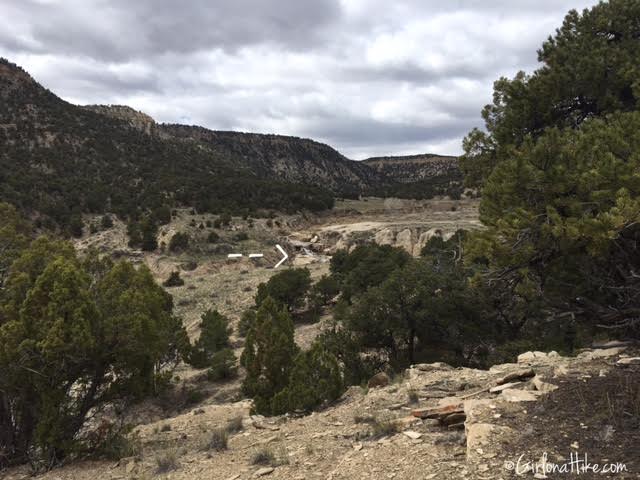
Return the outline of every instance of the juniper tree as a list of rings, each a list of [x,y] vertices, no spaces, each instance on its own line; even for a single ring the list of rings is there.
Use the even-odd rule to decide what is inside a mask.
[[[241,363],[246,370],[246,377],[242,386],[243,392],[254,399],[253,410],[259,414],[274,414],[273,398],[287,386],[293,362],[298,349],[294,341],[294,330],[293,323],[286,309],[268,296],[262,303],[256,314],[256,318],[246,338],[245,348],[241,357]]]
[[[204,368],[210,366],[213,358],[215,354],[229,347],[229,337],[232,331],[229,325],[229,319],[215,310],[209,310],[201,316],[200,331],[200,336],[193,347],[190,357],[190,363],[198,368]]]

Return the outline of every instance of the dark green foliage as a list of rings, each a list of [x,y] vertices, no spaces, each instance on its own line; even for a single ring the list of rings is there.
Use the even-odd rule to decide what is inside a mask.
[[[530,76],[520,73],[511,81],[502,78],[495,84],[494,102],[483,110],[487,132],[472,131],[466,139],[463,163],[469,183],[482,185],[481,219],[487,228],[473,236],[468,243],[469,259],[484,263],[488,267],[476,281],[483,282],[512,330],[540,330],[543,320],[557,331],[567,350],[572,350],[581,335],[592,333],[595,325],[604,324],[620,336],[640,335],[637,269],[639,231],[637,217],[640,178],[638,174],[640,73],[640,3],[636,1],[611,0],[580,13],[570,11],[561,28],[543,44],[538,54],[543,66]],[[498,292],[507,292],[503,299]]]
[[[242,386],[243,392],[254,399],[253,410],[258,413],[269,415],[277,411],[277,406],[273,404],[273,398],[287,386],[294,359],[298,352],[294,339],[294,330],[292,321],[286,309],[278,304],[275,300],[268,297],[262,302],[256,314],[256,319],[246,338],[245,348],[241,357],[241,363],[246,370],[246,377]]]
[[[9,273],[9,269],[14,260],[19,256],[21,251],[27,246],[32,228],[22,217],[13,206],[0,202],[0,292],[2,290],[5,280]],[[0,311],[0,326],[2,323],[2,316]]]
[[[245,232],[240,232],[234,235],[234,240],[238,242],[248,240],[249,238],[248,234]]]
[[[316,309],[328,304],[331,300],[334,297],[339,293],[340,289],[339,282],[335,276],[323,275],[313,286],[309,295],[313,307]]]
[[[209,368],[207,372],[207,378],[212,381],[228,380],[236,376],[237,368],[237,361],[232,349],[228,348],[224,348],[212,354],[209,364]]]
[[[376,356],[366,356],[362,355],[363,348],[356,334],[344,328],[335,328],[325,331],[316,339],[317,343],[321,345],[323,349],[338,359],[342,368],[342,372],[345,385],[360,385],[364,384],[378,371],[384,367],[385,361]]]
[[[232,216],[228,213],[224,213],[217,219],[219,222],[220,226],[224,227],[229,226],[232,220]]]
[[[176,232],[172,237],[169,243],[169,250],[172,252],[178,252],[186,250],[189,246],[190,241],[190,237],[187,233],[183,232]]]
[[[71,245],[39,237],[13,261],[0,300],[2,319],[0,326],[0,449],[3,453],[2,462],[43,461],[50,465],[73,452],[83,440],[79,435],[90,412],[105,405],[123,402],[157,392],[157,374],[163,366],[177,363],[187,344],[186,333],[180,323],[172,314],[172,299],[155,282],[147,267],[136,268],[125,262],[114,264],[107,260],[89,259],[83,263],[78,260]]]
[[[165,209],[168,204],[179,206],[195,206],[198,212],[250,212],[255,215],[269,208],[293,213],[305,209],[315,211],[332,208],[333,196],[328,190],[310,185],[300,185],[257,174],[246,161],[246,155],[224,146],[217,147],[193,140],[185,141],[177,131],[172,135],[170,126],[156,128],[150,133],[131,127],[128,122],[65,102],[30,79],[27,74],[4,59],[0,59],[0,124],[16,126],[2,130],[0,145],[0,200],[17,205],[25,212],[38,212],[49,219],[63,231],[69,231],[72,216],[81,213],[104,213],[106,209],[129,222],[138,221],[143,214],[154,212],[162,213],[156,220],[162,223],[166,220]],[[48,146],[41,140],[52,134],[56,139]]]
[[[214,354],[229,347],[229,336],[232,331],[228,319],[216,310],[209,310],[201,316],[200,332],[200,336],[193,348],[189,360],[190,363],[197,368],[204,368],[211,365]]]
[[[331,273],[339,283],[343,298],[350,300],[352,296],[364,292],[371,286],[379,285],[385,279],[397,268],[406,264],[411,257],[405,250],[385,245],[369,244],[357,246],[352,252],[339,251],[331,258]]]
[[[157,226],[153,220],[148,216],[146,216],[139,221],[128,223],[127,233],[129,237],[129,246],[133,248],[140,248],[145,251],[153,251],[157,249]]]
[[[207,238],[207,242],[210,243],[216,243],[220,240],[220,236],[214,231],[212,231],[208,234]]]
[[[82,219],[80,215],[73,215],[70,220],[69,227],[69,231],[72,236],[78,238],[82,236],[83,234],[84,225]]]
[[[270,298],[281,304],[286,306],[291,310],[301,305],[308,291],[311,284],[310,271],[305,268],[295,268],[285,270],[273,276],[265,283],[261,283],[258,287],[256,298],[256,305],[260,305],[266,298]]]
[[[143,251],[152,251],[156,250],[158,246],[157,241],[157,227],[151,218],[145,218],[141,223],[140,230],[141,228],[141,244],[140,246]]]
[[[256,316],[256,311],[253,309],[249,309],[244,311],[240,319],[238,326],[238,334],[243,337],[245,337],[253,326],[255,322]]]
[[[476,312],[473,293],[466,288],[464,272],[434,267],[430,262],[415,260],[396,270],[381,284],[370,288],[356,300],[345,321],[345,326],[357,335],[359,343],[365,348],[383,352],[393,368],[400,369],[416,362],[420,349],[437,348],[444,357],[442,350],[449,350],[448,360],[463,363],[465,354],[478,340],[477,334],[482,333],[483,324]]]
[[[274,413],[283,413],[293,411],[301,411],[308,412],[322,405],[337,400],[343,392],[343,382],[339,365],[335,357],[324,349],[321,344],[315,343],[310,350],[301,352],[296,356],[287,387],[277,394],[272,401]]]
[[[170,287],[183,286],[185,282],[184,281],[181,277],[179,271],[172,271],[169,277],[163,282],[163,286],[168,287]]]
[[[153,210],[152,216],[153,218],[158,224],[163,225],[168,224],[171,220],[171,210],[167,205],[163,205]]]
[[[520,71],[513,80],[502,78],[495,82],[493,103],[485,107],[482,113],[488,134],[474,129],[464,141],[465,155],[460,159],[468,184],[483,184],[495,165],[513,156],[511,147],[520,145],[527,137],[538,138],[550,127],[575,128],[590,119],[618,111],[638,110],[640,67],[640,28],[637,20],[640,16],[640,4],[636,1],[614,0],[602,3],[581,13],[573,10],[568,13],[561,28],[543,44],[537,55],[542,66],[530,76]]]
[[[435,264],[452,264],[462,259],[464,251],[464,243],[468,236],[467,230],[459,230],[446,241],[441,235],[436,235],[429,239],[421,251],[421,256],[431,258]]]

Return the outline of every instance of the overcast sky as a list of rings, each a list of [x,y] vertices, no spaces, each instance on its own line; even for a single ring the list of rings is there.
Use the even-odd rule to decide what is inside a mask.
[[[480,109],[491,100],[492,82],[501,76],[512,76],[519,70],[531,71],[536,68],[536,51],[544,39],[558,27],[568,9],[590,7],[596,0],[170,0],[0,0],[0,54],[29,71],[38,81],[68,101],[79,104],[126,104],[152,115],[157,121],[203,125],[209,128],[295,135],[327,142],[350,158],[430,152],[460,154],[462,137],[474,126],[481,126]]]

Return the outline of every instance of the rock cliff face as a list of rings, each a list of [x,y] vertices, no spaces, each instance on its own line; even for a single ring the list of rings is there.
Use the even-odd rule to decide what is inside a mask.
[[[431,154],[422,154],[420,155],[389,157],[375,157],[364,160],[363,163],[374,169],[388,178],[400,183],[409,183],[416,182],[440,176],[457,176],[460,172],[457,157]]]
[[[126,121],[129,125],[146,133],[151,134],[153,129],[156,127],[156,123],[152,117],[144,113],[127,106],[121,105],[89,105],[82,107],[88,110],[117,119]]]

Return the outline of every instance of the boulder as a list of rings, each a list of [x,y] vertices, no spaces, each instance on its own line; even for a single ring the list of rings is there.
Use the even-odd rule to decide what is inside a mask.
[[[367,384],[369,388],[382,387],[388,386],[390,382],[390,378],[387,374],[383,372],[379,372],[370,379]]]
[[[519,364],[524,363],[531,363],[539,361],[545,361],[548,357],[545,352],[535,351],[529,351],[519,355],[518,354],[517,361]]]
[[[616,363],[616,366],[622,367],[626,367],[634,365],[640,365],[640,357],[622,357],[624,358],[620,358]]]
[[[585,361],[604,359],[616,356],[623,352],[627,347],[615,347],[613,348],[601,349],[590,351],[592,350],[588,350],[581,352],[578,356],[578,358]]]
[[[434,362],[436,363],[422,364],[417,364],[412,366],[412,368],[416,369],[423,372],[442,371],[453,370],[453,367],[445,363],[441,362]]]
[[[522,380],[533,377],[535,374],[534,370],[530,368],[526,368],[524,369],[520,369],[516,371],[511,372],[496,380],[496,385],[501,385],[512,382],[515,380]]]

